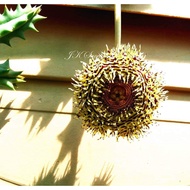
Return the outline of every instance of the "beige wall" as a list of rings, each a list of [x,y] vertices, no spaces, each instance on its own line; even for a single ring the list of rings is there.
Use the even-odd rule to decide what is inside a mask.
[[[35,24],[40,33],[29,31],[25,33],[26,40],[12,39],[12,48],[0,45],[1,60],[10,59],[11,67],[18,70],[23,70],[27,82],[19,85],[17,91],[0,90],[1,97],[0,118],[0,178],[16,184],[33,185],[162,185],[190,185],[190,152],[189,148],[190,140],[190,98],[189,94],[190,86],[190,77],[189,73],[190,65],[190,29],[189,20],[170,17],[157,17],[148,15],[122,13],[122,43],[141,44],[143,50],[147,55],[147,59],[154,62],[158,68],[163,69],[166,79],[166,89],[170,90],[168,100],[162,104],[159,109],[160,115],[156,116],[157,124],[153,126],[144,138],[130,142],[124,139],[117,141],[113,136],[102,141],[81,129],[81,122],[74,117],[75,111],[72,104],[72,93],[68,88],[72,87],[70,82],[76,70],[81,68],[81,61],[88,61],[88,53],[97,54],[105,49],[105,43],[111,48],[114,44],[113,11],[76,8],[64,6],[42,5],[42,15],[49,17]],[[80,56],[76,56],[78,52],[83,52]],[[73,57],[68,58],[73,51]]]

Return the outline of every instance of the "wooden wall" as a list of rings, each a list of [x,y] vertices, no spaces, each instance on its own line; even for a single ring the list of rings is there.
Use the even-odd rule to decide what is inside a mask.
[[[156,118],[157,124],[153,126],[144,138],[130,142],[124,139],[118,141],[113,137],[104,140],[100,140],[81,128],[81,121],[74,118],[75,111],[72,104],[72,93],[68,88],[72,87],[71,81],[76,69],[81,69],[81,61],[87,61],[90,53],[97,54],[105,49],[106,43],[111,49],[114,45],[114,16],[113,11],[58,5],[43,5],[41,14],[48,17],[36,24],[39,34],[29,30],[25,34],[26,40],[13,39],[11,48],[2,44],[0,48],[0,58],[3,62],[9,57],[12,69],[22,70],[27,82],[19,85],[15,92],[4,89],[0,90],[1,99],[0,110],[0,185],[120,185],[190,185],[190,152],[189,148],[190,142],[190,52],[190,20],[185,18],[154,16],[150,14],[139,14],[131,12],[122,12],[122,43],[128,43],[142,46],[142,51],[146,53],[148,60],[154,62],[157,67],[165,72],[166,87],[169,91],[168,100],[162,104],[159,110],[160,114]],[[78,52],[83,52],[79,57]]]

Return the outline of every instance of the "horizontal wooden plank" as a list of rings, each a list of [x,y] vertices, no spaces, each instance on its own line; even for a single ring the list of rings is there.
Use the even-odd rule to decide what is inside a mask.
[[[128,2],[130,4],[125,4],[126,2],[124,1],[120,1],[121,5],[121,8],[122,12],[134,13],[143,14],[148,14],[160,16],[180,17],[181,18],[190,18],[190,15],[188,9],[187,10],[188,4],[184,0],[183,3],[181,1],[177,0],[171,5],[171,1],[169,0],[165,0],[163,4],[163,2],[157,2],[155,1],[150,4],[145,4],[145,2],[141,2],[144,4],[132,4],[135,2],[131,1]],[[114,11],[114,4],[107,4],[107,1],[103,1],[104,4],[77,4],[68,4],[72,2],[68,1],[66,1],[67,4],[62,4],[62,6],[67,6],[81,8],[93,9],[110,11]],[[9,2],[8,6],[15,7],[15,2],[13,1],[9,1]],[[60,2],[61,1],[56,1],[53,3],[61,5]],[[3,6],[0,6],[0,12],[3,12]],[[0,3],[5,4],[7,4],[8,3],[4,0]],[[33,4],[37,3],[38,5],[38,1],[32,1]],[[11,3],[13,3],[13,5],[9,5]]]
[[[190,18],[190,15],[188,9],[187,10],[188,4],[181,3],[181,1],[175,1],[175,2],[171,7],[171,1],[164,1],[164,3],[160,2],[154,2],[150,4],[122,4],[121,7],[122,12],[126,12],[142,14],[147,14],[163,16],[168,16],[186,18]],[[73,4],[69,6],[75,6],[83,8],[95,9],[106,10],[114,11],[114,5],[108,4],[81,4],[73,5]],[[124,1],[123,1],[124,3],[126,2]]]
[[[0,108],[37,111],[40,111],[56,113],[76,113],[76,109],[73,106],[73,92],[68,89],[73,87],[69,82],[55,81],[32,80],[28,80],[28,83],[19,84],[19,87],[17,91],[4,90],[0,90],[0,94],[1,98]],[[155,114],[155,119],[160,120],[182,122],[190,122],[190,116],[189,118],[190,108],[190,99],[189,92],[170,91],[168,94],[168,98],[165,102],[161,103],[160,107],[158,110],[159,114]]]
[[[4,177],[0,176],[0,186],[22,186],[25,184],[18,183],[15,181],[13,180],[15,179],[11,179],[11,180],[7,178],[5,179]]]
[[[98,137],[92,137],[90,133],[84,132],[81,128],[79,120],[74,119],[72,115],[66,114],[57,114],[33,112],[21,111],[15,111],[3,110],[8,116],[4,123],[3,127],[0,134],[0,174],[1,176],[25,185],[95,185],[99,184],[106,185],[189,185],[189,177],[190,167],[189,162],[190,156],[190,152],[187,145],[190,144],[190,124],[186,124],[162,122],[152,127],[145,137],[130,143],[121,138],[117,143],[115,138],[111,137],[104,140],[98,140]],[[32,115],[28,120],[26,119],[31,113]]]
[[[36,23],[39,33],[31,31],[26,31],[26,40],[12,39],[12,48],[2,44],[0,48],[2,61],[9,58],[11,63],[11,67],[17,70],[24,70],[23,74],[29,78],[43,78],[53,80],[69,80],[74,74],[76,69],[82,69],[81,61],[88,61],[90,54],[97,55],[106,49],[106,43],[111,49],[114,45],[114,17],[112,12],[90,9],[82,9],[78,7],[46,5],[42,5],[42,15],[47,16],[47,19]],[[188,72],[190,68],[190,56],[189,51],[190,45],[190,40],[188,37],[190,34],[189,20],[172,18],[158,17],[144,15],[123,13],[122,18],[122,43],[128,43],[142,46],[142,51],[146,53],[148,61],[157,63],[159,68],[162,68],[166,76],[166,86],[174,88],[183,88],[186,90],[190,89],[190,76]]]
[[[72,94],[73,92],[68,87],[72,87],[70,83],[57,81],[57,82],[50,81],[36,80],[28,80],[28,82],[26,83],[19,84],[19,88],[15,91],[5,90],[0,90],[1,97],[1,108],[7,108],[22,109],[43,111],[62,112],[67,112],[72,113],[72,102],[70,99],[72,98]],[[71,106],[65,106],[69,103],[67,102],[71,102]]]
[[[68,69],[63,65],[63,68],[59,68],[63,70],[68,70],[67,77],[64,73],[61,77],[60,75],[55,76],[57,75],[51,76],[52,72],[48,69],[53,69],[53,67],[50,62],[50,59],[46,58],[42,59],[28,59],[10,60],[10,65],[12,69],[17,70],[23,70],[23,76],[30,79],[32,78],[37,79],[54,80],[71,81],[71,78],[75,76],[74,75],[75,73],[68,68]],[[151,60],[148,61],[153,64],[155,68],[159,71],[163,71],[164,75],[165,86],[170,89],[179,89],[187,91],[190,91],[190,82],[189,84],[190,78],[189,72],[190,68],[190,64],[185,63],[163,62],[162,62]],[[80,61],[78,61],[78,65],[77,67],[77,63],[75,63],[76,69],[83,69],[79,67]],[[44,72],[42,71],[47,70]]]
[[[2,180],[0,177],[0,186],[15,186],[17,185],[7,180],[2,179],[4,180]]]

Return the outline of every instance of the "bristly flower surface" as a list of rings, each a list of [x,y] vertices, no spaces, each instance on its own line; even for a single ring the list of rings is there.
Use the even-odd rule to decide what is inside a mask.
[[[108,46],[106,51],[101,53],[98,57],[92,56],[88,63],[83,63],[83,69],[76,71],[74,82],[73,84],[74,88],[74,104],[77,109],[77,116],[82,119],[82,127],[88,131],[91,131],[93,135],[100,134],[102,138],[110,135],[114,135],[118,138],[123,137],[130,139],[138,138],[144,134],[153,122],[153,116],[154,112],[158,107],[160,102],[166,99],[166,92],[163,88],[162,72],[157,72],[153,71],[152,65],[147,63],[145,59],[145,55],[133,45],[127,44],[109,50]]]

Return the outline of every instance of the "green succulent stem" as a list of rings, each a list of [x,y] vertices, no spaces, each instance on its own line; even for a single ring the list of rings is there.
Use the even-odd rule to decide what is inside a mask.
[[[25,39],[24,34],[25,31],[30,29],[35,31],[38,32],[34,25],[37,21],[47,18],[38,14],[41,12],[41,6],[35,7],[31,7],[31,5],[28,5],[24,8],[23,8],[19,5],[18,4],[14,12],[11,8],[10,11],[5,4],[5,8],[3,14],[0,14],[0,43],[3,43],[9,46],[11,46],[10,41],[12,38],[17,37],[22,38],[20,39]]]
[[[10,68],[9,63],[9,59],[7,60],[2,64],[0,64],[0,86],[3,86],[8,88],[12,90],[15,90],[16,83],[25,82],[24,77],[20,75],[23,72],[21,71],[15,71]]]
[[[12,38],[19,37],[17,38],[25,39],[24,34],[25,30],[33,30],[37,32],[39,32],[38,31],[34,25],[37,21],[47,18],[38,14],[41,12],[41,6],[37,6],[31,7],[31,5],[28,5],[23,8],[19,5],[18,4],[14,12],[11,8],[10,11],[5,4],[5,6],[3,14],[0,14],[0,43],[7,44],[5,45],[11,46],[10,42]],[[0,86],[6,87],[12,90],[15,90],[16,83],[25,82],[23,76],[21,76],[22,71],[15,71],[10,68],[9,63],[9,59],[8,59],[2,64],[0,64]]]

